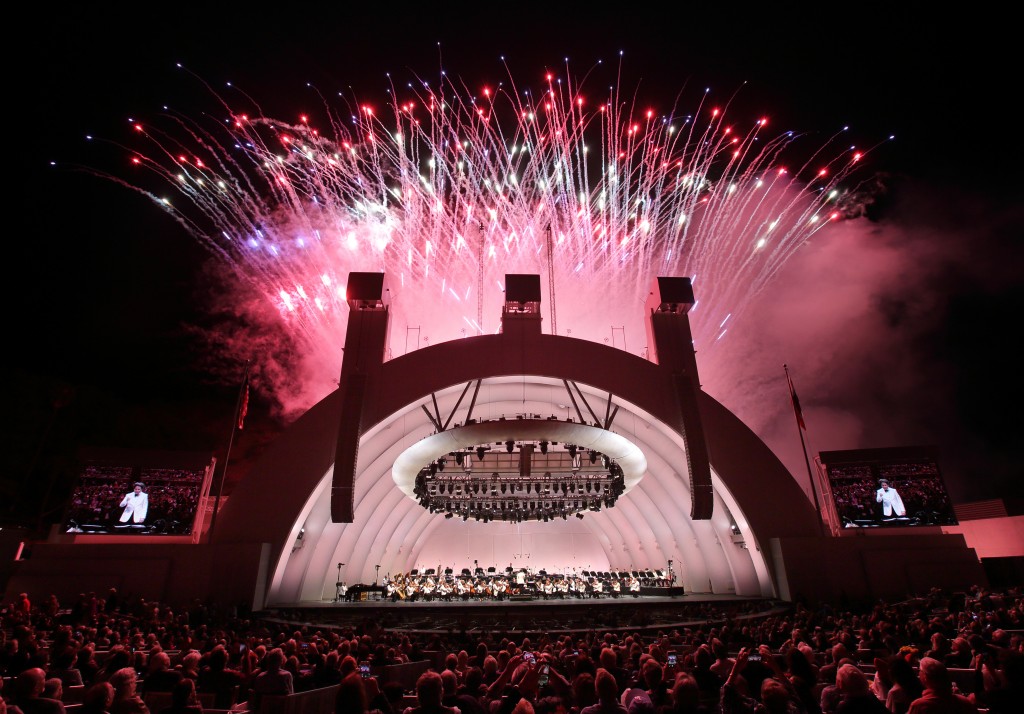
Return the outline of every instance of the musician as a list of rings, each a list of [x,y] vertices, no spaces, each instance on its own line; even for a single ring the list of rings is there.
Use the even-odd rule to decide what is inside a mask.
[[[640,589],[640,580],[635,576],[631,576],[628,584],[629,590],[633,597],[635,598],[639,597]]]

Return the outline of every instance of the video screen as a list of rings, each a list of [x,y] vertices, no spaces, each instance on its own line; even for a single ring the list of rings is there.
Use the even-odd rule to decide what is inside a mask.
[[[213,466],[212,459],[208,464],[191,464],[184,466],[160,466],[90,461],[86,463],[71,497],[64,526],[65,533],[107,535],[191,535],[195,527],[201,500],[208,489]]]
[[[935,456],[925,450],[910,448],[833,452],[823,452],[820,456],[840,528],[930,526],[955,525],[957,520]]]

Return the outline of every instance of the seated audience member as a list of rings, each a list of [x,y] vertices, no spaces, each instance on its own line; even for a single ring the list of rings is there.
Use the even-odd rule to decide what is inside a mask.
[[[171,692],[177,683],[181,681],[183,677],[182,673],[172,668],[170,657],[166,652],[161,651],[155,653],[150,656],[146,673],[141,683],[141,690],[146,693],[153,692]]]
[[[839,666],[829,663],[819,667],[819,704],[822,714],[834,714],[836,707],[842,696],[836,682],[836,677]]]
[[[97,676],[100,668],[95,658],[95,647],[91,644],[87,644],[78,650],[74,667],[78,669],[85,684],[90,685],[98,681]]]
[[[132,666],[132,659],[129,652],[121,644],[111,647],[106,659],[96,673],[94,677],[95,681],[108,681],[113,674],[119,670],[128,667]]]
[[[465,693],[459,694],[459,679],[457,671],[447,669],[441,673],[443,689],[442,702],[445,706],[458,708],[462,714],[485,714],[484,709],[477,698]]]
[[[246,679],[241,672],[227,667],[229,656],[226,649],[223,645],[217,645],[210,651],[206,666],[199,671],[196,686],[197,692],[212,693],[216,696],[212,708],[223,709],[229,709],[235,702],[237,692]]]
[[[65,707],[61,701],[43,696],[45,685],[45,671],[39,668],[30,668],[20,673],[15,681],[13,703],[25,714],[65,714]]]
[[[369,699],[365,688],[363,679],[356,671],[345,676],[341,682],[335,700],[334,714],[367,714],[369,710]]]
[[[602,667],[598,669],[594,681],[597,702],[580,710],[580,714],[628,714],[628,710],[619,700],[619,688],[614,675]]]
[[[108,680],[114,690],[114,699],[110,709],[110,714],[150,714],[148,708],[136,691],[137,683],[137,676],[133,667],[125,667],[113,673]]]
[[[753,685],[742,674],[748,665],[748,659],[751,654],[750,648],[744,647],[739,651],[732,670],[722,686],[719,711],[723,714],[752,714],[756,711],[760,714],[802,714],[799,698],[785,680],[779,675],[763,677],[759,674],[755,675],[752,681],[757,683],[757,690],[760,694],[760,702],[746,693]],[[759,654],[770,653],[765,646],[761,646]]]
[[[714,714],[714,710],[701,703],[699,686],[694,678],[688,673],[682,672],[676,676],[672,693],[672,702],[670,707],[664,710],[668,714]]]
[[[171,704],[158,712],[152,714],[202,714],[203,710],[197,698],[196,693],[195,684],[191,679],[183,678],[174,686],[171,692]]]
[[[202,659],[201,654],[197,651],[193,650],[188,652],[182,657],[181,662],[178,666],[177,670],[183,678],[187,678],[193,680],[194,682],[198,680],[199,672],[199,667]]]
[[[258,711],[261,697],[267,695],[286,695],[294,693],[292,673],[283,668],[287,658],[281,648],[273,648],[267,655],[264,661],[265,669],[253,680],[249,699],[251,711]]]
[[[108,682],[100,682],[93,685],[87,689],[83,697],[83,702],[78,714],[110,714],[110,708],[114,699],[114,687]]]
[[[321,688],[338,684],[342,681],[343,677],[340,670],[340,658],[337,651],[332,650],[325,656],[319,664],[315,667],[313,675],[313,684],[315,688]]]
[[[912,702],[923,694],[923,687],[919,678],[912,665],[903,656],[895,655],[889,659],[888,667],[892,683],[886,698],[886,707],[890,714],[906,714]]]
[[[577,674],[572,681],[572,702],[576,711],[578,711],[597,702],[597,698],[594,675],[589,672],[582,672]]]
[[[431,670],[423,673],[418,679],[415,686],[417,706],[405,708],[405,714],[454,714],[455,710],[442,704],[443,692],[443,682],[440,674]]]
[[[888,714],[885,705],[870,691],[870,684],[864,672],[852,664],[844,664],[837,670],[837,684],[842,696],[836,708],[836,714]]]
[[[402,714],[405,707],[401,704],[405,696],[405,690],[403,686],[400,682],[386,682],[381,688],[381,694],[387,703],[387,707],[381,706],[382,711],[394,714]]]
[[[0,677],[0,714],[23,714],[19,708],[12,703],[8,703],[7,699],[9,692],[5,692],[5,680]],[[0,634],[0,640],[2,640],[2,634]]]
[[[75,651],[69,647],[66,647],[52,657],[50,668],[46,671],[46,677],[60,679],[64,687],[75,686],[80,686],[84,684],[82,673],[74,666],[76,655]]]
[[[57,678],[46,678],[44,684],[44,689],[42,695],[45,698],[63,701],[63,686],[61,680]]]
[[[953,692],[953,683],[947,668],[944,663],[931,657],[923,657],[920,663],[919,676],[924,687],[923,695],[911,703],[908,714],[977,714],[978,708],[971,700],[964,696]]]
[[[876,658],[874,660],[875,673],[870,683],[870,689],[874,696],[884,703],[888,697],[888,692],[892,685],[891,675],[889,673],[888,660],[884,658]]]
[[[983,676],[983,686],[971,695],[977,705],[988,709],[988,714],[1016,714],[1024,701],[1024,652],[1013,651],[1003,654],[1003,668],[992,671],[990,676]],[[986,659],[979,662],[979,669],[987,668],[991,665]]]

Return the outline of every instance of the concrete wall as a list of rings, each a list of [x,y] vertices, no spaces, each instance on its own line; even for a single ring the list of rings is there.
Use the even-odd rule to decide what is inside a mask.
[[[862,531],[851,537],[827,538],[785,538],[772,540],[771,553],[779,578],[779,596],[786,600],[832,600],[844,596],[854,600],[890,599],[925,593],[932,587],[956,590],[978,584],[987,585],[987,578],[976,552],[968,547],[962,536],[942,534],[937,527],[933,532],[907,531],[896,534],[879,534]]]
[[[188,604],[198,597],[221,603],[233,603],[259,609],[263,604],[259,594],[263,592],[266,576],[268,545],[258,543],[219,545],[200,545],[113,543],[100,544],[86,543],[65,544],[35,543],[29,557],[16,562],[7,588],[8,592],[30,592],[37,599],[51,593],[67,606],[81,593],[95,592],[100,596],[113,586],[126,596],[137,596],[173,605]]]

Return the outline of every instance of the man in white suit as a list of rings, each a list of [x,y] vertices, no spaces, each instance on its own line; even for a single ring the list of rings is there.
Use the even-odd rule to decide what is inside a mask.
[[[880,479],[880,487],[876,492],[876,501],[882,504],[882,508],[883,518],[901,517],[905,515],[906,511],[901,498],[895,489],[890,487],[888,480]]]
[[[143,491],[143,483],[135,483],[133,491],[125,495],[120,504],[124,509],[119,519],[121,523],[126,523],[131,519],[133,523],[138,524],[144,522],[148,511],[148,495]]]

